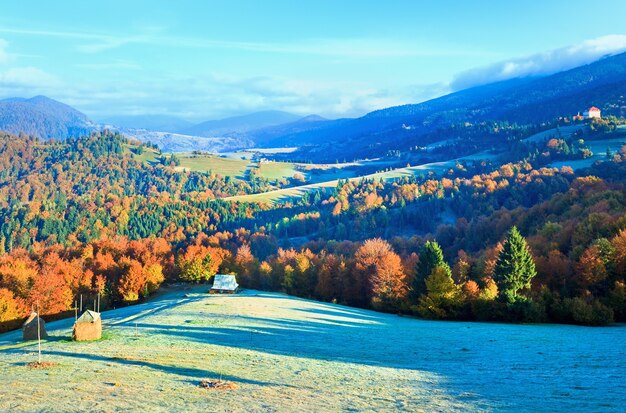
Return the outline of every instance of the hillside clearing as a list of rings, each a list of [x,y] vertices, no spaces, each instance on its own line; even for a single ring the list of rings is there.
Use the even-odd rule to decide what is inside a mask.
[[[426,175],[431,172],[436,173],[442,173],[449,169],[454,167],[457,161],[467,161],[487,159],[494,159],[495,155],[485,152],[479,153],[448,161],[436,162],[402,168],[393,169],[388,171],[353,177],[346,177],[351,181],[358,181],[362,179],[369,179],[389,181],[399,178],[422,175]],[[274,203],[287,201],[300,197],[306,192],[308,192],[336,187],[338,183],[338,179],[331,180],[277,190],[254,194],[233,196],[224,198],[226,200],[244,202],[253,202]]]
[[[607,161],[606,152],[608,148],[613,153],[619,153],[620,149],[626,142],[626,136],[622,136],[620,137],[586,141],[587,147],[593,152],[593,156],[586,159],[571,160],[552,162],[549,166],[560,168],[563,166],[569,166],[576,170],[589,167],[596,161]]]
[[[259,171],[259,175],[267,179],[273,180],[282,179],[292,178],[296,171],[294,163],[284,162],[276,162],[272,161],[270,162],[263,162],[258,165]]]
[[[36,359],[36,343],[20,344],[20,331],[0,335],[0,360],[4,384],[0,389],[0,411],[247,411],[468,411],[619,411],[626,401],[626,362],[622,345],[626,338],[625,327],[591,328],[551,325],[516,325],[426,321],[289,297],[278,293],[251,291],[232,296],[209,296],[202,287],[191,291],[172,291],[152,302],[103,313],[106,338],[95,342],[69,342],[73,319],[48,323],[50,339],[43,343],[43,360],[60,364],[49,368],[31,369],[25,366]],[[199,387],[202,380],[222,380],[235,385],[231,390],[216,390]]]
[[[244,179],[246,169],[250,166],[250,162],[246,160],[228,158],[224,158],[216,155],[200,154],[199,155],[186,153],[176,154],[182,163],[175,169],[180,170],[188,170],[200,172],[211,172],[225,177],[228,176],[240,179]]]
[[[563,126],[556,128],[552,128],[535,134],[522,140],[525,142],[533,142],[540,143],[546,141],[553,138],[564,139],[571,137],[575,132],[582,130],[587,129],[587,124],[573,124],[575,125]]]

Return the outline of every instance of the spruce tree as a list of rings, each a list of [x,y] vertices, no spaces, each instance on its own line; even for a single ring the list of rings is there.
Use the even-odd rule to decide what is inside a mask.
[[[517,228],[514,226],[509,232],[501,250],[498,256],[494,270],[494,280],[497,284],[500,292],[500,298],[511,303],[517,301],[519,290],[530,287],[532,278],[536,275],[535,263],[527,245],[526,241]]]
[[[450,275],[451,271],[447,263],[444,261],[442,249],[436,241],[427,241],[424,245],[419,256],[419,261],[416,267],[416,275],[413,283],[412,294],[414,299],[417,300],[421,295],[426,293],[426,286],[425,281],[432,273],[436,267],[441,267]]]
[[[455,284],[451,276],[449,269],[444,266],[439,266],[434,268],[432,273],[425,281],[427,290],[427,294],[421,296],[417,309],[420,315],[426,318],[439,319],[443,319],[454,315],[460,307],[462,303],[461,288]]]

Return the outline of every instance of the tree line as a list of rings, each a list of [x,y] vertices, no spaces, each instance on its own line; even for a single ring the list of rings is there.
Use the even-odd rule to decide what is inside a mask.
[[[533,167],[529,160],[507,163],[458,163],[440,177],[429,174],[386,181],[369,179],[339,181],[336,187],[277,205],[252,204],[220,201],[218,197],[250,191],[244,182],[222,179],[218,174],[176,171],[173,165],[150,165],[134,160],[124,137],[107,133],[63,142],[42,142],[32,138],[6,136],[0,140],[0,289],[0,322],[15,320],[16,314],[23,315],[35,299],[55,298],[45,305],[53,313],[67,311],[80,293],[102,294],[105,303],[135,302],[152,293],[163,281],[205,281],[218,271],[239,273],[240,284],[248,287],[285,291],[300,296],[434,318],[523,321],[551,321],[590,324],[624,321],[624,275],[626,271],[626,195],[625,190],[626,162],[621,153],[578,173],[569,168]],[[536,275],[523,282],[502,278],[502,267],[513,274],[519,265],[496,265],[503,250],[521,233],[525,234],[527,247],[510,250],[511,257],[529,251]],[[522,267],[532,267],[527,259]],[[511,285],[523,285],[514,291]]]

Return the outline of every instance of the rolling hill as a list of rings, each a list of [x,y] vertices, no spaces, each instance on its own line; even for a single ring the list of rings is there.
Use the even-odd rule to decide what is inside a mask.
[[[404,149],[403,145],[418,145],[421,137],[430,132],[464,122],[501,121],[531,124],[552,121],[561,116],[572,116],[592,105],[599,107],[605,115],[625,115],[626,108],[626,52],[618,55],[607,57],[593,63],[549,76],[507,80],[464,90],[422,103],[406,105],[377,110],[357,119],[343,119],[325,123],[314,129],[284,134],[268,142],[272,145],[305,147],[293,156],[320,162],[331,162],[337,159],[354,159],[378,155],[390,149]]]
[[[213,137],[193,136],[176,133],[157,131],[152,131],[144,129],[118,128],[112,128],[127,137],[143,142],[147,142],[155,144],[164,152],[191,152],[195,150],[210,152],[215,153],[253,146],[251,141],[244,138],[224,137]]]
[[[177,133],[182,130],[193,126],[193,123],[183,119],[174,116],[162,115],[131,115],[127,116],[120,116],[108,118],[103,120],[102,123],[107,124],[114,125],[121,128],[136,129],[144,129],[149,131],[153,131],[173,133]]]
[[[245,137],[247,132],[271,126],[293,122],[301,118],[300,116],[285,112],[279,111],[262,111],[240,116],[231,117],[218,120],[212,120],[201,123],[182,130],[180,132],[188,135],[210,137]]]
[[[310,115],[291,122],[285,123],[273,126],[270,126],[250,131],[249,135],[256,147],[272,146],[276,140],[283,136],[308,131],[313,131],[323,127],[326,123],[333,122],[318,115]],[[278,146],[284,146],[279,143]]]
[[[37,342],[20,342],[21,331],[0,335],[0,360],[4,384],[0,389],[0,411],[206,411],[252,412],[341,411],[577,411],[619,412],[624,403],[623,385],[605,385],[611,376],[616,384],[623,375],[623,359],[619,342],[624,342],[625,328],[592,329],[583,327],[428,321],[296,298],[282,294],[249,290],[230,296],[208,295],[203,286],[185,290],[169,290],[153,301],[102,313],[104,324],[103,339],[91,342],[70,341],[73,318],[46,324],[50,337],[42,343],[43,361],[59,364],[46,368],[28,368],[28,363],[37,360]],[[233,386],[228,390],[206,389],[198,386],[203,379],[225,381]]]
[[[467,89],[425,102],[381,109],[356,119],[327,120],[315,115],[304,117],[281,111],[267,111],[205,122],[191,126],[181,119],[164,116],[121,117],[108,120],[122,132],[142,140],[158,143],[164,151],[180,151],[203,150],[217,151],[253,147],[300,147],[299,151],[282,156],[286,158],[324,163],[378,157],[390,150],[406,151],[411,146],[421,145],[424,136],[435,131],[456,125],[486,121],[499,121],[522,124],[536,124],[552,121],[561,116],[571,116],[592,105],[599,107],[605,115],[623,116],[626,112],[626,53],[600,59],[593,63],[544,77],[517,78]],[[86,134],[98,127],[82,113],[64,104],[42,96],[38,96],[30,99],[12,98],[0,101],[0,129],[13,133],[23,132],[46,138],[62,138]],[[219,139],[219,141],[206,141],[202,138]]]
[[[76,137],[88,134],[97,127],[86,115],[67,105],[44,96],[36,96],[30,99],[20,98],[9,98],[0,101],[0,130],[16,134],[23,133],[46,139],[51,138],[59,138]]]

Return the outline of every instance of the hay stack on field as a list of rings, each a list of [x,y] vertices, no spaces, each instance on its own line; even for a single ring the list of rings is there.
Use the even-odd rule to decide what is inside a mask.
[[[236,293],[238,288],[238,284],[234,275],[216,274],[214,278],[214,282],[212,287],[209,292],[212,294],[219,293],[223,293],[232,294]]]
[[[79,317],[74,325],[72,338],[76,341],[84,341],[100,339],[102,334],[102,325],[100,313],[89,310],[87,310]]]
[[[45,328],[45,324],[44,320],[39,317],[38,313],[32,312],[31,314],[25,322],[22,327],[23,333],[23,340],[37,340],[40,338],[47,338],[48,336]],[[39,328],[39,334],[37,333]]]

